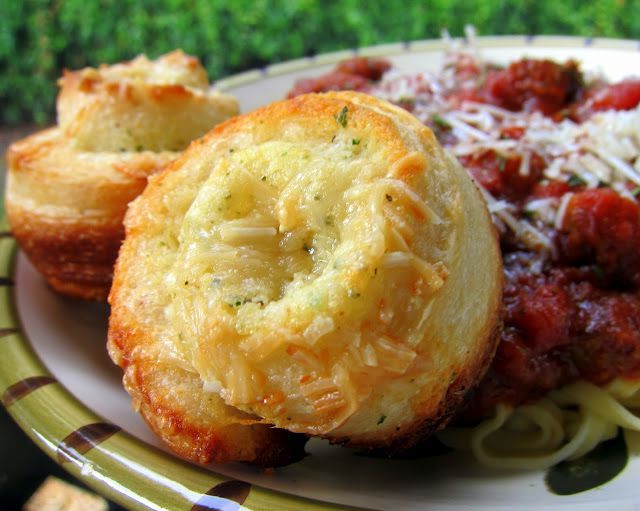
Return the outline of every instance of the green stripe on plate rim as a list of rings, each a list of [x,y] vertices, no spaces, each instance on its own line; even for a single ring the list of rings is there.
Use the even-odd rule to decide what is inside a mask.
[[[82,460],[73,460],[63,465],[69,472],[106,497],[132,510],[138,511],[161,507],[179,510],[191,510],[212,488],[230,479],[170,455],[133,437],[120,430],[85,453]],[[55,460],[60,442],[84,425],[105,422],[81,403],[59,384],[49,384],[36,389],[7,407],[9,413],[30,438],[50,457]],[[19,331],[0,338],[0,394],[4,393],[10,386],[27,378],[52,376],[33,351],[27,338],[23,335],[12,286],[0,286],[0,329],[14,329]],[[442,51],[449,47],[444,40],[425,40],[403,43],[388,44],[325,54],[272,65],[260,70],[247,71],[215,82],[217,89],[225,90],[259,81],[266,76],[274,76],[335,63],[355,55],[370,56],[392,56],[412,52]],[[638,41],[547,36],[498,36],[478,38],[475,43],[478,48],[520,47],[585,47],[631,51],[640,50]],[[252,485],[243,507],[256,511],[292,511],[302,509],[313,511],[353,510],[358,509],[308,499]],[[13,238],[0,235],[0,278],[13,276],[17,248]],[[235,502],[227,500],[223,503],[228,510],[240,507]],[[9,231],[5,218],[0,221],[0,233]],[[215,506],[215,499],[207,502]]]

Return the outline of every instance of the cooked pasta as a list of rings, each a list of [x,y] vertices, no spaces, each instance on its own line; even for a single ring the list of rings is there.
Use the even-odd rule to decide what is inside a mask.
[[[640,417],[633,413],[634,409],[640,409],[640,381],[619,378],[605,387],[599,387],[585,381],[579,381],[552,392],[546,397],[534,403],[513,407],[502,404],[497,405],[495,415],[473,428],[450,427],[439,433],[438,438],[452,448],[471,451],[476,459],[486,466],[501,468],[540,469],[547,468],[565,460],[576,459],[590,451],[600,443],[616,436],[619,428],[634,432],[640,432]]]

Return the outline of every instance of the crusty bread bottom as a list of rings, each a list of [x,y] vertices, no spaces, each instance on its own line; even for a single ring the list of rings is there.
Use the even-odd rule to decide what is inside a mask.
[[[87,300],[106,300],[110,288],[113,272],[113,267],[124,233],[122,223],[87,224],[81,221],[66,223],[46,219],[14,205],[7,204],[7,211],[11,218],[11,230],[18,243],[37,270],[54,290],[64,295]]]
[[[123,384],[131,396],[134,408],[139,412],[154,432],[177,454],[192,461],[203,464],[233,460],[246,462],[264,467],[282,466],[298,460],[305,456],[304,447],[307,437],[259,423],[260,419],[226,405],[218,395],[205,391],[197,374],[184,369],[173,361],[152,356],[144,349],[129,351],[131,344],[141,346],[147,342],[141,338],[145,327],[130,316],[128,328],[110,330],[110,354],[124,370]]]

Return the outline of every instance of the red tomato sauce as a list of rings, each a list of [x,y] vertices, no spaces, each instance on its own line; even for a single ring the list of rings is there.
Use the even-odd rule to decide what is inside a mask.
[[[345,90],[366,91],[368,87],[371,83],[379,80],[382,76],[391,66],[387,60],[381,59],[370,59],[363,57],[356,57],[338,64],[334,70],[330,72],[315,78],[304,78],[296,81],[293,88],[288,94],[288,98],[294,97],[301,94],[315,92],[324,92],[338,90]]]
[[[546,164],[536,153],[532,154],[527,174],[523,175],[520,171],[522,160],[521,156],[514,154],[506,156],[498,155],[494,150],[486,150],[482,152],[458,158],[462,164],[480,184],[496,198],[505,198],[513,201],[517,201],[529,196],[533,188],[540,180]]]
[[[640,102],[640,79],[628,79],[617,83],[611,84],[596,84],[585,92],[583,99],[570,106],[568,113],[569,117],[579,122],[588,119],[593,113],[610,109],[620,111],[634,109]]]
[[[552,115],[567,107],[579,95],[581,78],[576,63],[570,61],[563,65],[547,60],[524,59],[513,63],[506,69],[492,72],[488,75],[484,84],[482,90],[488,102],[512,111],[538,111],[546,115]]]
[[[486,376],[472,395],[463,417],[475,419],[490,414],[496,404],[504,403],[516,405],[543,396],[551,390],[581,378],[602,386],[618,376],[640,376],[640,204],[622,197],[608,188],[578,191],[571,197],[564,219],[564,225],[555,233],[560,251],[556,259],[545,262],[542,271],[532,271],[532,267],[540,258],[535,254],[503,243],[505,282],[503,301],[504,309],[504,327],[495,358]],[[563,183],[552,186],[534,188],[534,194],[552,196]]]
[[[580,378],[602,385],[621,375],[640,375],[640,295],[637,291],[602,287],[602,274],[594,268],[550,267],[541,274],[532,274],[528,267],[531,255],[526,253],[513,253],[505,256],[504,327],[495,358],[487,374],[472,396],[463,416],[467,418],[478,418],[490,414],[496,404],[503,403],[516,405],[542,396],[554,389]]]

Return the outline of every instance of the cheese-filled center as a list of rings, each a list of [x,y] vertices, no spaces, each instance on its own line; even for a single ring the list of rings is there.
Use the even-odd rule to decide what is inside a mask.
[[[170,283],[172,298],[166,311],[176,344],[192,359],[206,390],[220,394],[228,404],[260,416],[281,428],[324,435],[358,419],[358,412],[365,407],[382,383],[401,385],[406,400],[419,391],[414,379],[424,377],[424,362],[447,347],[431,343],[428,356],[423,353],[423,341],[428,335],[430,304],[446,282],[457,234],[450,224],[461,213],[455,191],[432,205],[427,190],[455,190],[455,182],[434,185],[426,156],[417,150],[397,156],[365,126],[355,131],[339,118],[350,112],[337,109],[334,135],[307,141],[297,135],[295,123],[278,139],[242,147],[230,147],[216,160],[181,222],[175,261],[164,282]]]

